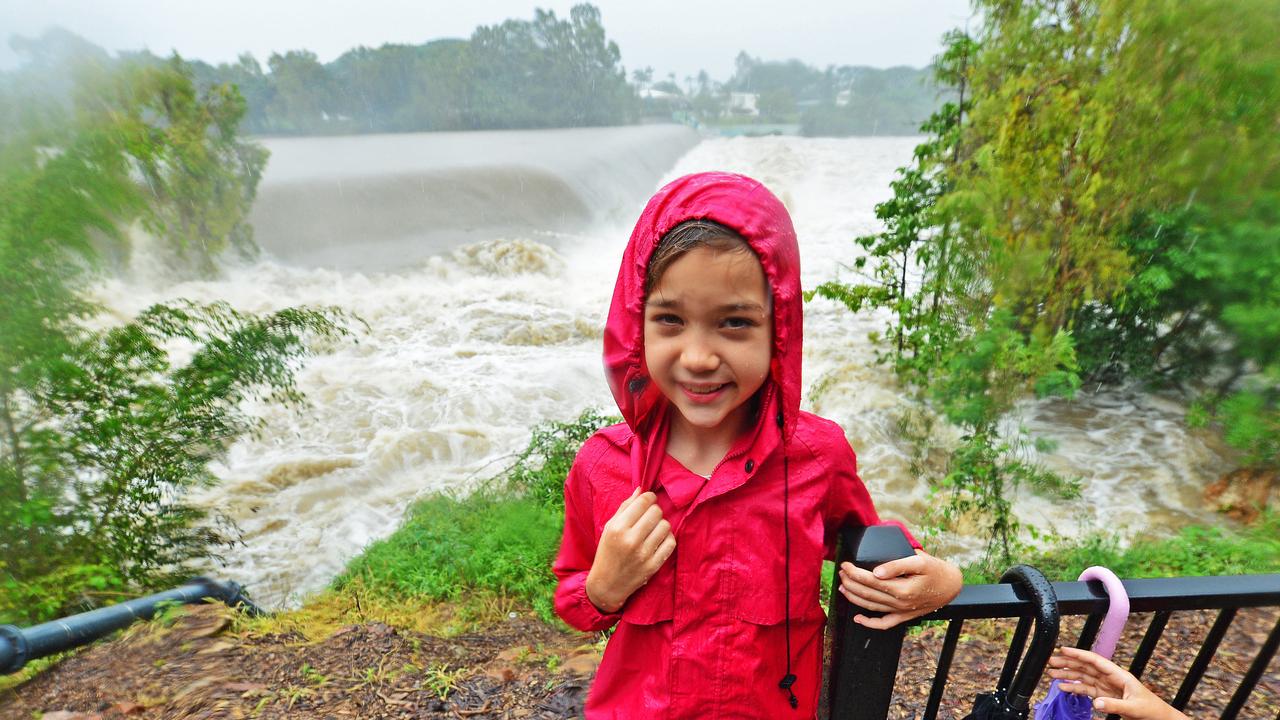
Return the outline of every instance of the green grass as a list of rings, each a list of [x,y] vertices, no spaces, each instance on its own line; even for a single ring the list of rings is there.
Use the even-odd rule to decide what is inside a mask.
[[[391,536],[366,548],[333,583],[337,592],[356,586],[383,599],[443,601],[491,605],[495,596],[527,605],[548,622],[558,622],[553,603],[555,580],[550,568],[558,548],[563,521],[563,482],[572,461],[584,441],[600,427],[615,420],[589,409],[573,421],[545,423],[534,429],[530,443],[513,464],[466,498],[437,493],[414,504],[402,525]]]
[[[525,601],[547,620],[553,616],[552,593],[555,583],[550,567],[560,540],[562,517],[531,499],[494,497],[486,493],[459,499],[441,495],[420,500],[401,527],[387,539],[374,543],[352,562],[334,584],[339,591],[357,579],[368,590],[394,597],[458,601],[484,591]]]
[[[1151,539],[1140,536],[1132,539],[1127,548],[1121,549],[1119,539],[1112,534],[1100,533],[1060,544],[1026,559],[1027,563],[1036,567],[1052,580],[1074,580],[1086,567],[1101,564],[1124,578],[1280,573],[1280,509],[1265,513],[1255,524],[1236,531],[1214,526],[1187,526],[1172,538]],[[964,568],[966,583],[992,583],[997,581],[999,573],[971,566]]]

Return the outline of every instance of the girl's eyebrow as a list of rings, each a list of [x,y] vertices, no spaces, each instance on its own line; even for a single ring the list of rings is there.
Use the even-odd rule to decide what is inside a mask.
[[[764,306],[758,303],[751,302],[749,303],[730,303],[721,305],[715,308],[715,312],[764,312]],[[661,300],[651,299],[646,302],[646,306],[665,309],[672,309],[679,308],[682,304],[676,299]]]

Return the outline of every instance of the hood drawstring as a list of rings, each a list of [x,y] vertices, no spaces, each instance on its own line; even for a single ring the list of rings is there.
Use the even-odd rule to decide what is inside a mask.
[[[786,673],[779,683],[779,687],[788,692],[788,701],[793,710],[798,708],[798,699],[792,688],[797,678],[791,671],[790,616],[789,612],[790,580],[789,507],[789,469],[785,431],[782,432],[782,450],[784,469],[784,549],[785,558],[784,593],[785,633],[786,649]],[[783,414],[780,409],[777,416],[778,428],[783,429]]]

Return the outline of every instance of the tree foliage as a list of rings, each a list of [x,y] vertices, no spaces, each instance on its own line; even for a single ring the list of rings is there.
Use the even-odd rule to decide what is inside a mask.
[[[130,226],[141,224],[174,248],[210,267],[223,248],[251,245],[245,218],[266,154],[235,135],[245,104],[233,87],[221,86],[197,92],[189,68],[177,57],[163,63],[144,58],[111,59],[77,53],[66,97],[49,99],[33,121],[5,128],[0,150],[0,294],[6,301],[0,320],[0,620],[38,620],[87,601],[93,593],[150,587],[184,574],[234,537],[187,499],[190,489],[213,481],[207,466],[237,437],[255,426],[240,404],[250,396],[297,403],[294,372],[314,339],[343,335],[343,317],[332,309],[289,309],[262,316],[244,315],[223,304],[202,305],[181,301],[150,307],[125,325],[90,331],[83,322],[98,310],[81,289],[105,255],[127,249]]]
[[[508,20],[496,25],[478,27],[467,40],[438,40],[419,45],[388,44],[378,48],[357,47],[329,63],[320,63],[315,54],[304,50],[271,55],[265,72],[249,55],[232,64],[194,64],[201,85],[236,84],[253,109],[243,125],[248,132],[267,134],[305,134],[595,126],[622,124],[634,118],[640,106],[633,88],[627,83],[618,46],[607,37],[599,10],[589,3],[572,6],[567,19],[538,8],[532,20]]]
[[[983,25],[973,38],[952,32],[934,69],[939,82],[955,88],[960,102],[946,104],[923,128],[929,135],[893,185],[893,197],[876,208],[886,230],[860,240],[864,283],[827,283],[815,291],[852,308],[887,307],[892,316],[883,357],[966,434],[942,485],[951,490],[952,508],[978,509],[989,518],[992,542],[1003,552],[1019,534],[1009,502],[1018,477],[1052,481],[1017,458],[1017,443],[996,433],[1001,418],[1026,392],[1072,395],[1086,377],[1093,383],[1144,381],[1180,387],[1202,397],[1193,419],[1222,421],[1228,441],[1247,450],[1251,461],[1275,466],[1280,335],[1278,196],[1280,189],[1280,45],[1280,15],[1267,0],[1236,3],[1094,0],[992,0],[978,3]]]

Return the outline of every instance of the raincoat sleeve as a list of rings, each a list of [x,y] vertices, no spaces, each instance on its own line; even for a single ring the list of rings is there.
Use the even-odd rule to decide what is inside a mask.
[[[621,613],[603,613],[591,602],[586,593],[585,583],[594,558],[597,544],[592,507],[590,475],[601,453],[588,442],[578,454],[566,478],[564,487],[565,519],[560,548],[552,568],[557,580],[554,603],[557,614],[570,626],[585,632],[606,630],[621,618]]]
[[[829,444],[830,448],[827,459],[830,466],[828,475],[830,479],[827,490],[827,511],[824,522],[825,559],[832,562],[835,558],[837,532],[841,528],[848,525],[870,526],[875,525],[895,525],[901,528],[913,548],[921,549],[921,545],[901,522],[894,520],[880,520],[869,493],[858,475],[856,456],[841,430],[840,435]]]

